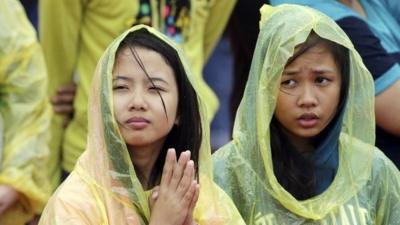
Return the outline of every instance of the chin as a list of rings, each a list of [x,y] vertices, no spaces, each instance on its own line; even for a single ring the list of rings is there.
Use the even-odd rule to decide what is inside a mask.
[[[147,139],[143,137],[130,137],[132,138],[125,139],[125,141],[127,145],[139,147],[148,145],[153,142],[152,141]]]
[[[129,146],[136,147],[141,147],[146,146],[150,143],[146,142],[141,141],[143,142],[133,141],[129,142],[129,141],[125,143]]]
[[[304,129],[298,130],[295,134],[300,137],[305,138],[312,138],[316,136],[321,132],[322,132],[321,130],[313,128],[314,129]]]
[[[127,136],[123,136],[123,138],[126,144],[130,146],[143,146],[148,144],[148,140],[145,137],[141,136],[140,137],[136,135],[131,135]]]

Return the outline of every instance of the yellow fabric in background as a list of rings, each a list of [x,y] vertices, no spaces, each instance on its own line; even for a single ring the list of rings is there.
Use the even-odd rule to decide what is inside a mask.
[[[63,84],[73,83],[73,76],[77,77],[78,83],[74,105],[75,111],[74,118],[66,129],[62,127],[63,118],[58,115],[54,116],[51,126],[52,139],[50,145],[52,161],[50,166],[52,181],[54,188],[59,184],[60,166],[60,153],[62,157],[62,168],[67,171],[72,170],[78,158],[85,148],[87,135],[87,109],[90,86],[97,62],[103,52],[111,41],[136,22],[136,16],[139,12],[140,0],[39,0],[40,24],[40,38],[43,46],[49,74],[49,96],[54,96],[58,87]],[[194,75],[198,78],[199,85],[206,96],[209,113],[211,121],[218,108],[218,102],[217,97],[203,79],[202,72],[203,67],[219,39],[226,25],[236,0],[190,0],[190,20],[183,29],[183,42],[181,46],[187,56]],[[158,11],[152,10],[153,26],[160,31],[164,31],[163,24],[164,20],[159,18]],[[156,7],[158,2],[166,2],[157,0],[149,0],[152,9]]]
[[[374,101],[374,90],[372,77],[346,34],[328,17],[310,8],[292,5],[283,5],[276,7],[265,5],[261,9],[260,31],[252,62],[249,78],[235,121],[232,141],[213,155],[215,180],[232,198],[247,224],[284,224],[288,225],[313,224],[337,224],[346,225],[385,224],[389,225],[400,224],[400,174],[394,165],[381,151],[374,147],[375,140]],[[270,132],[269,125],[275,109],[282,73],[288,59],[293,55],[295,47],[305,41],[312,30],[321,37],[345,46],[349,50],[350,64],[350,79],[349,92],[339,142],[339,167],[332,184],[321,194],[303,201],[297,200],[280,185],[274,173],[270,145]]]
[[[123,39],[130,32],[134,32],[140,29],[146,29],[151,33],[176,50],[190,81],[197,93],[200,111],[203,137],[199,154],[199,162],[200,196],[194,212],[194,216],[197,222],[202,225],[206,224],[215,225],[221,224],[240,225],[244,223],[229,197],[213,182],[208,117],[205,102],[205,98],[201,84],[197,82],[198,77],[192,75],[189,69],[189,63],[185,61],[182,51],[170,40],[154,29],[143,25],[139,25],[132,28],[116,39],[108,48],[99,62],[93,82],[93,86],[89,102],[89,132],[87,148],[80,158],[73,172],[54,194],[47,205],[40,222],[41,225],[72,224],[113,225],[136,224],[148,224],[150,217],[150,211],[148,203],[148,194],[143,189],[135,173],[125,142],[121,136],[113,114],[112,73],[117,49]]]
[[[9,185],[22,194],[20,201],[0,217],[0,225],[19,225],[24,224],[36,213],[40,213],[49,197],[51,191],[47,176],[48,149],[47,145],[48,137],[48,131],[51,115],[50,105],[46,96],[47,80],[47,75],[41,48],[38,43],[34,29],[28,20],[24,10],[18,0],[0,0],[0,116],[2,120],[2,129],[0,153],[0,185]]]

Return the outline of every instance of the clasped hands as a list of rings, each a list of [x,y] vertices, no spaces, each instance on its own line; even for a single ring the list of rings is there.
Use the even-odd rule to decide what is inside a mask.
[[[196,223],[193,218],[193,212],[199,196],[199,185],[196,179],[195,168],[194,162],[190,159],[191,155],[189,151],[182,152],[177,162],[176,154],[174,149],[169,149],[167,153],[161,179],[160,185],[155,187],[153,190],[149,200],[152,213],[151,211],[150,225],[157,225],[161,224],[166,225],[195,225]]]

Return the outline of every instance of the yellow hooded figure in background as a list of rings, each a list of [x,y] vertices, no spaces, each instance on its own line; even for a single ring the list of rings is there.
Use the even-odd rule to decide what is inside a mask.
[[[0,126],[0,225],[23,225],[32,218],[35,213],[39,214],[47,201],[51,191],[47,176],[46,166],[49,152],[47,147],[48,135],[48,129],[51,117],[51,111],[46,95],[47,77],[42,50],[38,42],[35,31],[28,19],[19,1],[15,0],[1,0],[0,5]]]
[[[391,161],[378,149],[374,147],[374,92],[372,78],[347,36],[330,18],[310,8],[292,5],[282,5],[274,8],[266,5],[261,8],[260,31],[245,92],[236,117],[233,134],[233,140],[213,155],[215,181],[230,195],[247,224],[358,224],[400,224],[400,174]],[[289,104],[282,99],[293,101],[293,107],[285,107]],[[336,90],[334,95],[326,95],[330,90]],[[293,117],[297,112],[302,112]]]
[[[185,174],[193,174],[191,169],[195,168],[200,188],[194,184],[198,182],[192,178],[192,185],[188,190],[194,187],[199,194],[196,206],[191,204],[194,221],[199,224],[244,224],[237,210],[227,195],[213,182],[207,111],[196,79],[190,72],[182,52],[173,42],[154,29],[143,25],[138,25],[129,30],[116,39],[107,49],[98,64],[90,97],[89,114],[89,131],[87,148],[80,158],[74,170],[50,200],[42,216],[40,224],[113,224],[117,225],[130,224],[152,224],[159,201],[167,199],[175,201],[171,196],[180,192],[180,186],[184,186]],[[179,187],[168,195],[164,185],[170,171],[166,169],[171,161],[171,151],[167,148],[176,148],[176,152],[181,152],[179,159],[173,170],[172,183],[183,157],[188,157],[187,149],[191,150],[190,159],[186,165],[184,175],[180,180]],[[164,200],[167,210],[181,209],[181,204],[174,204]],[[166,214],[161,224],[168,224],[168,220],[175,217],[182,212]],[[155,201],[153,209],[149,203],[149,198]],[[191,224],[186,221],[172,224]]]

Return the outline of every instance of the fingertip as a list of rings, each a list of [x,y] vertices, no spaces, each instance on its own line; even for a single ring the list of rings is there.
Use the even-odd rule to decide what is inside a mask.
[[[176,157],[175,149],[173,148],[169,148],[167,152],[167,159],[171,161],[173,161]]]
[[[191,156],[191,152],[187,150],[182,152],[181,153],[181,158],[183,158],[185,160],[189,160]]]
[[[152,199],[156,199],[158,196],[158,191],[153,191],[151,197]]]
[[[187,166],[190,167],[194,167],[194,161],[192,160],[190,160],[187,162]]]

